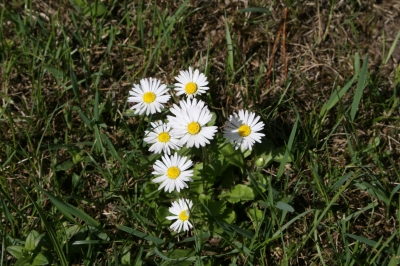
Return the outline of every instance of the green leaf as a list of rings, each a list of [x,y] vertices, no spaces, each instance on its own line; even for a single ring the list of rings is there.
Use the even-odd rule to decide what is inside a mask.
[[[32,265],[47,265],[49,263],[47,259],[42,253],[38,253],[34,259],[32,263]]]
[[[103,3],[99,1],[94,1],[96,2],[92,3],[86,7],[83,11],[86,14],[84,15],[89,15],[92,17],[100,17],[106,14],[107,10]]]
[[[156,211],[156,218],[159,224],[159,225],[164,226],[169,226],[171,223],[171,221],[167,220],[166,217],[171,215],[170,211],[169,213],[169,208],[165,207],[158,207]]]
[[[30,262],[30,258],[26,257],[23,257],[19,259],[15,262],[14,266],[31,266],[32,264]]]
[[[228,162],[238,167],[243,171],[245,167],[243,154],[238,150],[235,150],[231,144],[232,143],[224,143],[218,147],[220,152]]]
[[[25,250],[26,249],[22,246],[10,246],[5,249],[13,256],[18,259],[20,259],[22,256]]]
[[[263,216],[263,211],[260,210],[254,207],[250,209],[246,211],[246,212],[248,216],[255,225],[258,226],[258,225],[261,221]]]
[[[32,232],[29,233],[25,242],[25,248],[27,251],[31,251],[35,250],[36,246],[35,239],[35,235],[36,235],[33,230]]]
[[[259,7],[250,7],[243,9],[242,9],[238,11],[242,13],[247,12],[255,12],[267,14],[267,15],[271,15],[271,11],[267,9]]]
[[[121,257],[121,261],[122,265],[131,265],[131,253],[129,248],[128,247],[124,247],[122,259]]]
[[[290,205],[281,201],[279,201],[278,203],[277,201],[276,208],[286,211],[290,212],[294,212],[294,208]]]
[[[232,203],[236,203],[240,201],[251,200],[255,199],[254,198],[254,193],[252,189],[252,188],[242,184],[239,184],[235,186],[231,191],[224,194],[219,195],[219,198],[226,198],[226,200]]]
[[[284,157],[286,150],[286,146],[282,146],[277,148],[272,152],[273,161],[281,163],[284,159]],[[288,163],[293,161],[293,156],[290,152],[289,155],[287,158],[286,162],[288,162]]]

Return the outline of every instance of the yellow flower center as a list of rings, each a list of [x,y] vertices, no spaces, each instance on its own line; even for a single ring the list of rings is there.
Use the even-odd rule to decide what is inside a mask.
[[[179,219],[182,221],[185,221],[189,219],[189,216],[187,210],[183,210],[179,215]]]
[[[198,133],[199,132],[201,128],[199,123],[195,122],[191,122],[187,127],[188,132],[192,135],[194,135]]]
[[[190,82],[186,84],[185,89],[186,93],[190,95],[196,93],[197,89],[197,87],[196,83],[192,82]]]
[[[250,135],[251,131],[250,127],[248,125],[244,124],[240,126],[238,130],[239,135],[243,137],[248,137],[246,136]]]
[[[177,167],[175,166],[170,167],[167,171],[167,176],[171,179],[176,179],[180,174],[180,169]]]
[[[163,142],[164,143],[169,141],[170,140],[170,136],[168,132],[161,132],[158,136],[158,138],[157,136],[159,142]]]
[[[151,92],[145,92],[143,96],[143,100],[145,103],[149,103],[148,104],[153,102],[156,98],[156,97],[155,93]]]

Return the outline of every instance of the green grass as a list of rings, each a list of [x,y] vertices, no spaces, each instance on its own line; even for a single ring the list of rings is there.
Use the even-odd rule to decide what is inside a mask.
[[[389,32],[382,27],[382,21],[395,25],[396,17],[384,17],[378,10],[365,8],[356,1],[317,8],[312,4],[283,1],[290,9],[287,25],[287,40],[289,76],[284,80],[282,55],[279,49],[274,59],[270,56],[283,9],[280,3],[251,2],[248,9],[241,3],[221,4],[191,1],[161,1],[157,5],[133,1],[65,1],[60,4],[28,1],[0,4],[0,238],[1,247],[0,265],[110,265],[397,265],[400,261],[399,229],[400,181],[399,107],[398,95],[400,71],[394,60],[398,54],[399,28]],[[211,144],[201,149],[183,149],[179,152],[194,161],[194,182],[181,193],[158,191],[158,185],[151,182],[154,162],[162,156],[149,153],[143,137],[151,122],[167,117],[168,109],[148,117],[133,114],[127,101],[128,92],[141,78],[156,77],[172,88],[175,75],[192,65],[207,74],[210,91],[201,97],[215,114],[214,125],[219,126],[219,132]],[[245,153],[236,150],[222,138],[222,126],[228,116],[239,109],[248,109],[260,115],[265,124],[263,142]],[[169,230],[168,209],[178,197],[189,197],[194,203],[191,218],[194,228],[188,232],[178,234]],[[274,60],[271,82],[267,82],[268,60]],[[371,35],[375,32],[384,37],[379,48]],[[316,31],[319,19],[332,27],[322,26],[323,37]],[[174,95],[169,106],[180,100]]]

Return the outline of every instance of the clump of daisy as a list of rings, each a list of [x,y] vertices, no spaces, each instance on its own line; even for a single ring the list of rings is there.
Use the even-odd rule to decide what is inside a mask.
[[[192,208],[193,204],[194,203],[190,200],[186,199],[178,199],[178,201],[174,201],[169,209],[170,214],[171,213],[175,215],[173,216],[167,216],[166,219],[171,220],[177,220],[169,227],[173,230],[179,233],[183,227],[183,231],[187,231],[194,226],[189,222],[190,214],[190,209]]]
[[[160,176],[152,180],[153,182],[158,183],[163,183],[159,186],[158,190],[164,189],[164,191],[170,193],[176,189],[179,193],[182,188],[188,188],[188,185],[184,182],[192,182],[193,170],[186,170],[193,165],[193,161],[189,160],[185,156],[181,157],[176,153],[170,157],[166,155],[162,156],[162,161],[158,160],[155,163],[153,167],[154,170],[152,174]]]
[[[211,121],[212,117],[211,113],[203,101],[195,99],[192,100],[188,98],[186,101],[180,101],[179,106],[175,104],[173,106],[170,110],[175,116],[167,116],[168,120],[168,126],[172,128],[171,134],[180,138],[180,145],[186,145],[187,148],[203,146],[210,143],[210,141],[214,136],[217,130],[217,126],[206,126],[207,123]]]
[[[266,136],[262,133],[257,133],[264,128],[264,124],[262,121],[258,122],[260,120],[260,116],[256,117],[254,113],[246,111],[240,110],[238,114],[234,113],[229,116],[229,120],[225,124],[225,128],[223,132],[223,136],[230,142],[234,144],[236,150],[240,147],[242,151],[249,149],[251,150],[253,145],[256,141],[261,143],[261,137]]]
[[[152,145],[149,149],[150,152],[158,153],[159,154],[163,152],[169,155],[171,154],[171,149],[178,150],[180,149],[180,146],[178,145],[179,139],[175,137],[170,134],[171,128],[161,121],[151,122],[152,127],[150,131],[145,131],[145,136],[144,141]]]
[[[176,85],[175,89],[177,92],[177,96],[184,94],[189,98],[195,97],[199,94],[205,93],[209,88],[208,86],[207,88],[208,82],[206,76],[202,73],[200,73],[198,69],[193,70],[190,66],[188,71],[181,70],[179,75],[175,77],[175,80],[179,82],[174,84]]]
[[[161,112],[161,107],[162,109],[164,103],[168,102],[171,96],[166,94],[168,92],[168,88],[165,84],[161,84],[159,80],[155,78],[147,78],[140,80],[140,84],[134,84],[132,89],[133,90],[129,91],[130,97],[128,97],[128,102],[137,103],[129,109],[136,109],[135,114],[139,113],[140,114],[146,113],[146,115],[153,114],[157,112]]]

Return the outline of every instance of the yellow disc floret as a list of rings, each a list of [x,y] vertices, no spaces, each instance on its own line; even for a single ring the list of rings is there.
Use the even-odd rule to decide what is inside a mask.
[[[160,132],[162,133],[158,134],[158,138],[157,136],[159,142],[163,142],[164,143],[169,141],[170,140],[170,136],[168,132]]]
[[[179,215],[179,219],[182,221],[185,221],[189,219],[189,216],[187,210],[183,210]]]
[[[156,98],[156,97],[155,93],[151,92],[145,92],[143,95],[143,100],[145,103],[149,103],[148,104],[153,102]]]
[[[201,128],[199,123],[195,122],[191,122],[187,127],[188,132],[192,135],[194,135],[198,133],[199,133],[199,132]]]
[[[167,171],[167,176],[171,179],[176,179],[180,174],[180,169],[177,167],[175,166],[170,167]]]
[[[189,95],[196,93],[196,92],[198,88],[197,89],[197,84],[193,82],[190,82],[186,84],[185,89],[186,93]]]
[[[239,135],[243,137],[248,137],[246,136],[250,135],[251,131],[250,127],[248,125],[244,124],[240,126],[238,130]]]

